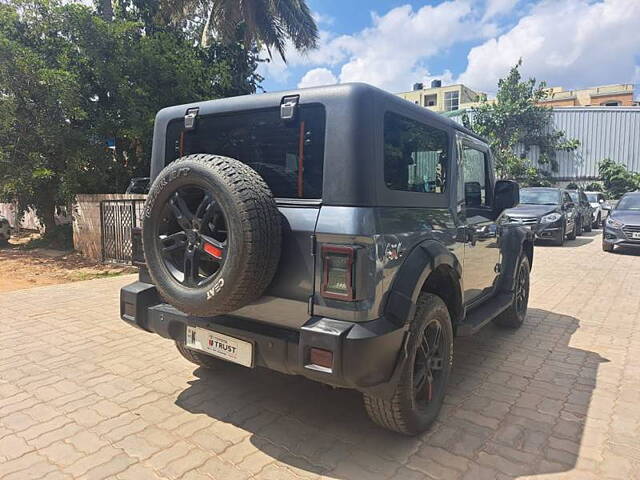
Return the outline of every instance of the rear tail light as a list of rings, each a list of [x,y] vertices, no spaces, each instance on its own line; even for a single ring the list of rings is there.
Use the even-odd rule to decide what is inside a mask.
[[[355,299],[354,284],[354,270],[355,248],[347,246],[338,246],[324,245],[321,250],[323,269],[323,279],[321,289],[321,295],[326,298],[336,299],[346,301],[352,301]]]

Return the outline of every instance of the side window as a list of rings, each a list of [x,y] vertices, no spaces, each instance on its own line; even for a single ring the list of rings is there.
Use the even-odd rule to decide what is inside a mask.
[[[462,147],[462,154],[464,178],[464,193],[466,206],[473,208],[486,207],[491,204],[490,197],[490,193],[491,189],[487,155],[483,151],[464,145]]]
[[[563,192],[563,203],[571,203],[572,201],[572,200],[567,192]]]
[[[430,193],[443,193],[446,187],[448,158],[448,134],[444,131],[387,111],[384,121],[384,179],[387,187],[394,190]]]

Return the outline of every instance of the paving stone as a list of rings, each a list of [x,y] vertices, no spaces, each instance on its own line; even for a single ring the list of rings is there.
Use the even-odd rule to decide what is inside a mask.
[[[234,369],[210,373],[186,363],[167,340],[133,329],[119,320],[119,288],[134,277],[112,278],[6,293],[0,300],[0,335],[0,478],[142,479],[180,478],[185,480],[353,478],[382,479],[546,479],[640,478],[640,459],[637,447],[640,430],[640,303],[635,286],[640,283],[640,255],[608,255],[599,249],[598,235],[588,234],[560,249],[536,245],[528,319],[518,331],[504,331],[490,325],[471,337],[456,339],[454,368],[443,412],[428,433],[409,439],[378,429],[365,417],[358,392],[325,389],[309,381],[262,370]],[[16,325],[11,319],[18,314],[30,320]],[[579,269],[585,275],[572,277],[565,272]]]

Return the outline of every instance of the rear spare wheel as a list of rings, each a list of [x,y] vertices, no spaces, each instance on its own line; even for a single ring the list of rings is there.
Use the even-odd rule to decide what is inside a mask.
[[[184,312],[200,316],[214,316],[237,310],[261,296],[273,278],[280,258],[281,238],[280,216],[270,190],[258,173],[240,161],[231,158],[206,154],[197,154],[179,158],[166,167],[154,181],[145,204],[143,228],[144,253],[151,278],[162,297],[169,303]]]

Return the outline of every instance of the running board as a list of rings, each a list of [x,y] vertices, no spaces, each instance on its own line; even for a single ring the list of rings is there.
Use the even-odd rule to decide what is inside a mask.
[[[465,321],[456,328],[456,336],[467,336],[472,335],[512,305],[513,298],[513,294],[511,292],[499,294],[467,313]]]

